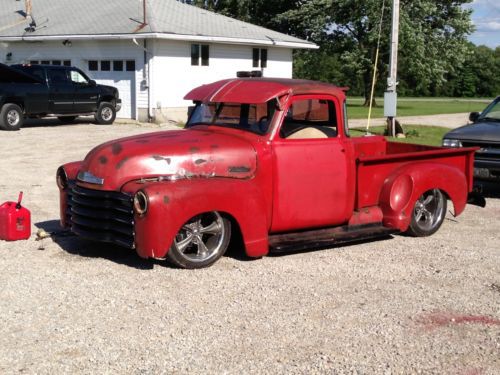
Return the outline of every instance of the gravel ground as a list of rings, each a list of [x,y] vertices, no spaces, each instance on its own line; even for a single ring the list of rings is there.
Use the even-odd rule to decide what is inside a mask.
[[[211,268],[194,271],[172,269],[163,262],[139,259],[133,252],[105,244],[96,244],[71,236],[54,235],[52,239],[11,242],[0,241],[0,373],[133,373],[276,373],[307,374],[314,373],[391,374],[414,373],[457,374],[500,374],[500,267],[499,236],[500,198],[488,198],[486,209],[470,206],[457,218],[448,215],[440,231],[431,237],[418,239],[401,236],[324,250],[246,260],[231,256],[224,257]],[[0,132],[1,161],[0,201],[14,200],[19,190],[25,190],[25,205],[32,211],[33,233],[39,227],[51,232],[58,230],[58,195],[54,176],[57,166],[64,162],[81,159],[92,146],[112,138],[151,131],[151,127],[128,125],[105,126],[87,125],[57,126],[47,120],[43,126],[26,127],[19,132]]]

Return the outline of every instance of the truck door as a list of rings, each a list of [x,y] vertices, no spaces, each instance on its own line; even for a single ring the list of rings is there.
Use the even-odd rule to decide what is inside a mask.
[[[350,172],[343,138],[339,134],[343,135],[341,112],[338,102],[334,97],[313,96],[298,96],[292,99],[273,142],[274,171],[272,231],[276,232],[341,224],[348,219],[348,187]]]
[[[69,78],[68,70],[64,68],[52,67],[54,68],[47,68],[47,73],[49,84],[49,112],[53,114],[58,114],[73,113],[73,107],[75,87]]]
[[[77,69],[72,69],[69,71],[70,79],[73,84],[75,89],[74,104],[74,109],[75,113],[89,113],[97,111],[98,89],[95,83],[90,80],[86,75]]]

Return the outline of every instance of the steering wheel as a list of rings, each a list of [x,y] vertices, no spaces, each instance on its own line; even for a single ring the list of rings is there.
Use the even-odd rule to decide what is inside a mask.
[[[268,117],[267,115],[262,117],[258,120],[258,124],[259,130],[263,133],[265,133],[267,131],[268,127]]]

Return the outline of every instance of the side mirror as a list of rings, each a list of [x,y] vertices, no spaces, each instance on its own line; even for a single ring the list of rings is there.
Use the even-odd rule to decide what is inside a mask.
[[[97,85],[97,84],[95,80],[90,80],[89,82],[89,86],[94,87],[98,86]]]
[[[472,122],[476,122],[480,115],[480,113],[478,112],[471,112],[469,116],[469,120]]]

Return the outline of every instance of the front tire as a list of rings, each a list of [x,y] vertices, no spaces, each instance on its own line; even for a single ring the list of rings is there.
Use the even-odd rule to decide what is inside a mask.
[[[216,210],[198,215],[192,218],[185,223],[178,232],[170,249],[167,255],[167,260],[172,264],[181,268],[192,269],[208,267],[215,263],[226,251],[231,237],[231,224],[229,220],[223,217]]]
[[[422,194],[415,203],[412,213],[411,223],[407,232],[409,234],[416,237],[420,237],[429,236],[433,234],[439,229],[443,222],[446,214],[447,206],[447,200],[443,193],[438,189],[432,189]]]
[[[102,102],[99,106],[95,115],[95,119],[98,124],[112,124],[114,121],[116,117],[116,112],[115,108],[112,103],[106,102]]]
[[[14,104],[5,104],[2,108],[0,112],[0,128],[4,130],[11,131],[16,131],[20,129],[24,122],[24,117],[22,109],[18,105]]]

